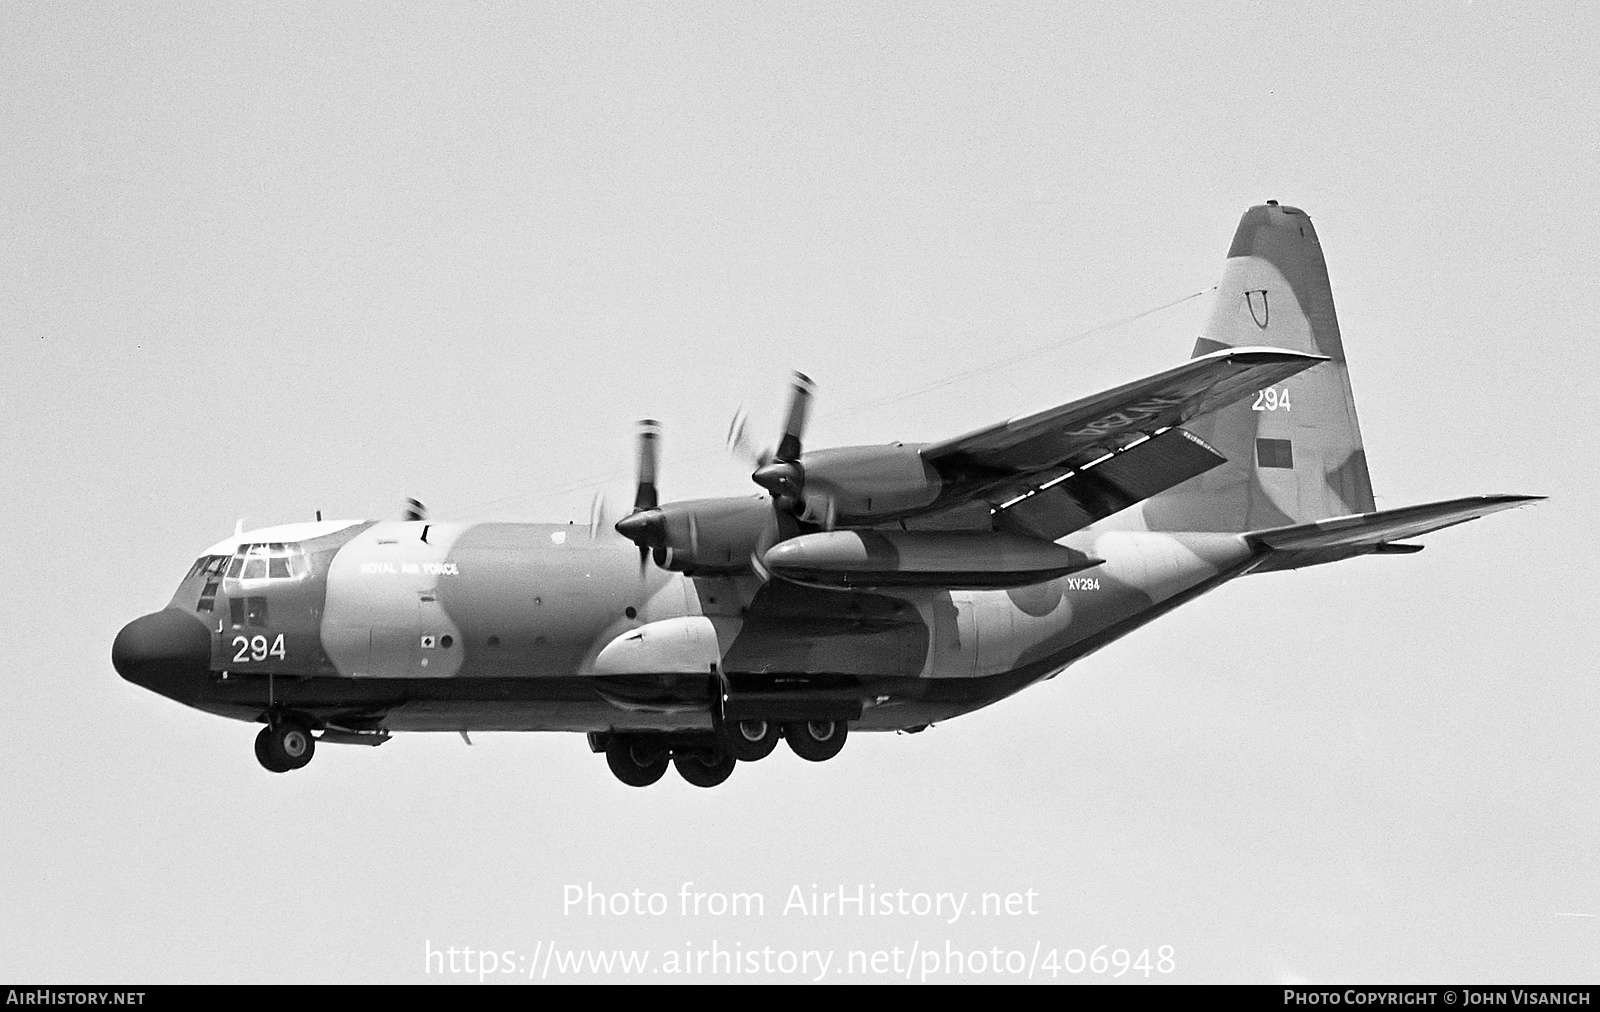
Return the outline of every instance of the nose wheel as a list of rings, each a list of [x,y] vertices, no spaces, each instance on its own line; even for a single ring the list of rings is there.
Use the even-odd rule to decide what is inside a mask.
[[[308,725],[299,718],[284,716],[270,723],[259,732],[255,741],[255,754],[261,765],[270,772],[282,773],[301,768],[310,762],[314,754],[315,740]]]

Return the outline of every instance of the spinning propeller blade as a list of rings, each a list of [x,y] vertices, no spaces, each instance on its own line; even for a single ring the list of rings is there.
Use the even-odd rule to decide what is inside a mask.
[[[644,419],[639,422],[637,469],[637,487],[633,507],[634,512],[653,509],[659,504],[657,486],[658,443],[660,434],[660,423],[652,419]]]
[[[804,494],[804,470],[800,461],[804,434],[814,390],[814,382],[803,373],[795,372],[793,380],[783,433],[776,451],[769,460],[758,466],[751,476],[753,480],[772,494],[773,498],[791,512],[797,513],[803,508]]]
[[[657,484],[658,448],[660,433],[660,423],[652,419],[643,419],[639,424],[637,463],[637,483],[632,513],[615,523],[615,530],[636,544],[639,548],[640,576],[644,575],[652,548],[659,546],[664,534],[664,519],[657,508],[659,504]]]
[[[796,371],[794,375],[783,434],[775,455],[776,461],[795,462],[800,458],[802,439],[809,413],[810,404],[814,391],[814,382],[804,374]]]

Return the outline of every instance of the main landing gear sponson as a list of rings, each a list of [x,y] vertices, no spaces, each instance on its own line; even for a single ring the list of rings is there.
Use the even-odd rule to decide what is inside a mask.
[[[298,718],[286,716],[277,718],[261,730],[255,741],[256,757],[263,767],[272,772],[281,773],[301,768],[310,762],[314,754],[315,740],[308,726]]]

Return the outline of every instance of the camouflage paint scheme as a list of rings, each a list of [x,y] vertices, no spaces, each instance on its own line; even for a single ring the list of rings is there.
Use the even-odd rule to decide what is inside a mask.
[[[994,590],[925,585],[826,589],[775,578],[752,567],[692,575],[641,564],[636,545],[605,526],[407,521],[295,524],[240,534],[208,549],[163,611],[135,621],[119,636],[113,658],[123,677],[199,709],[255,723],[287,711],[326,731],[710,731],[719,704],[729,719],[846,720],[853,731],[916,729],[996,702],[1238,575],[1418,548],[1396,541],[1529,501],[1523,496],[1482,497],[1376,513],[1321,245],[1306,214],[1270,203],[1250,209],[1241,221],[1196,359],[1241,347],[1302,353],[1267,386],[1229,393],[1161,441],[1152,421],[1103,468],[1050,458],[1047,412],[939,445],[894,444],[893,466],[913,476],[909,498],[863,492],[874,480],[854,447],[808,454],[835,510],[900,510],[876,530],[1010,530],[1082,553],[1090,565],[1069,575]],[[1037,423],[1044,434],[982,456],[973,447]],[[256,544],[263,562],[252,575],[248,554]]]

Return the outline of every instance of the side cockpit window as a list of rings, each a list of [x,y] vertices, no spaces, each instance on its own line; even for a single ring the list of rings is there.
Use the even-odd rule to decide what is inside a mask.
[[[219,578],[231,557],[226,555],[208,555],[198,558],[185,578],[191,578],[203,575],[209,580]]]
[[[206,555],[196,560],[189,573],[187,578],[204,577],[204,583],[196,605],[196,612],[212,612],[215,608],[215,599],[224,570],[232,557],[225,555]]]

